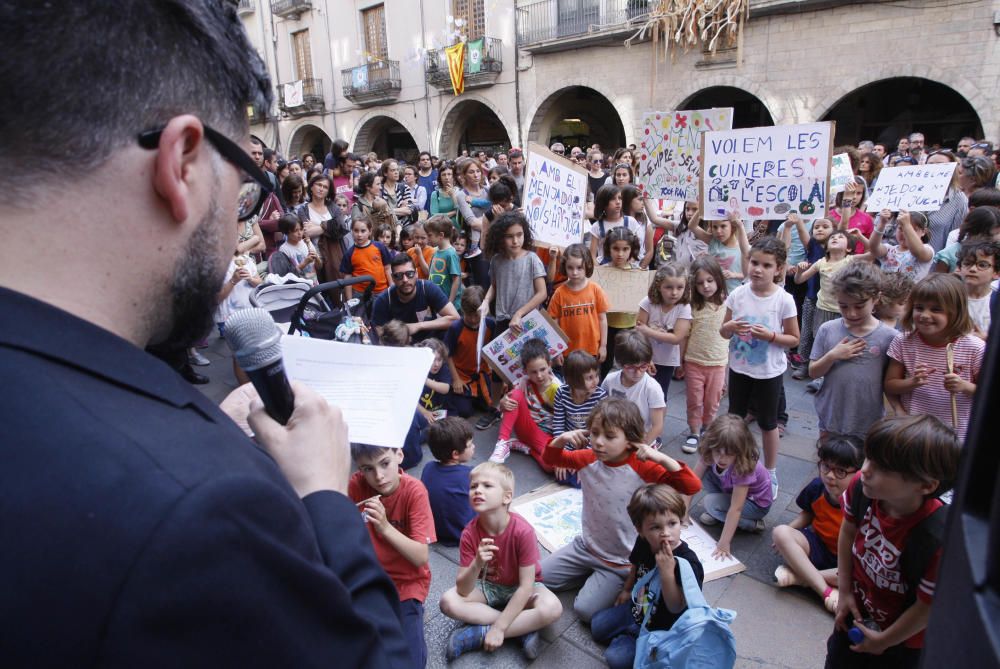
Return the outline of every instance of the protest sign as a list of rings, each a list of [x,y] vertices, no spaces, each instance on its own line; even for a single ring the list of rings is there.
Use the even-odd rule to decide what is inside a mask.
[[[701,164],[700,158],[701,144],[700,134],[707,130],[731,130],[733,108],[717,108],[706,110],[692,110],[668,112],[652,112],[643,115],[639,152],[639,167],[636,178],[639,188],[653,198],[698,202]]]
[[[528,153],[522,201],[525,215],[529,223],[534,242],[542,246],[561,248],[583,241],[584,231],[584,211],[587,181],[586,171],[538,144],[530,143]]]
[[[826,214],[833,123],[823,123],[767,127],[703,133],[702,206],[702,217],[707,220],[724,220],[731,212],[743,218],[768,219],[782,219],[792,211],[807,219],[820,218]]]
[[[610,312],[637,312],[639,303],[647,294],[654,272],[646,270],[626,270],[607,265],[600,265],[595,268],[593,279],[604,291],[608,299]]]
[[[944,163],[884,168],[880,173],[875,187],[867,201],[867,212],[877,212],[886,209],[893,211],[937,211],[941,207],[952,179],[957,163]]]
[[[522,332],[516,335],[512,330],[508,329],[483,347],[482,351],[491,367],[513,385],[525,375],[520,360],[520,352],[526,342],[532,339],[540,339],[545,342],[552,357],[562,354],[568,349],[568,338],[546,312],[534,309],[522,318]]]
[[[850,162],[849,156],[846,152],[832,156],[830,175],[830,192],[833,194],[839,193],[845,190],[847,184],[853,179],[854,175]]]

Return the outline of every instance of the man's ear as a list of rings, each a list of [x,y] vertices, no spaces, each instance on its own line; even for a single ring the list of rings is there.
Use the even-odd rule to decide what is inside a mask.
[[[157,154],[154,164],[153,185],[156,192],[165,202],[174,220],[179,223],[189,218],[191,190],[189,181],[191,165],[197,160],[200,152],[204,147],[204,130],[200,119],[192,115],[181,115],[171,119],[162,131]]]

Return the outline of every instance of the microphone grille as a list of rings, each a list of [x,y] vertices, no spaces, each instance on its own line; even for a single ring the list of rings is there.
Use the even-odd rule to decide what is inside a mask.
[[[249,308],[236,311],[227,318],[224,324],[224,336],[228,345],[232,351],[239,367],[246,371],[252,371],[281,360],[280,330],[268,311],[258,308]]]

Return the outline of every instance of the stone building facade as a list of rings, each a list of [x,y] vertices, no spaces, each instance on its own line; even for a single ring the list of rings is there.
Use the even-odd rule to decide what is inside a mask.
[[[897,136],[916,130],[926,133],[928,143],[954,143],[964,135],[1000,140],[1000,0],[922,0],[914,2],[811,0],[750,0],[751,11],[738,44],[720,44],[713,54],[696,48],[655,59],[649,37],[624,44],[642,25],[648,0],[332,0],[239,0],[247,31],[267,61],[280,98],[272,110],[253,110],[251,132],[289,156],[325,149],[334,138],[346,139],[355,151],[409,158],[419,149],[450,157],[462,149],[495,148],[564,139],[569,143],[598,142],[608,147],[635,142],[638,118],[646,111],[734,105],[737,125],[784,124],[836,119],[838,143],[869,139],[894,143]],[[480,72],[467,72],[466,92],[453,96],[440,48],[459,38],[485,38]],[[295,89],[283,84],[310,79],[302,105]]]

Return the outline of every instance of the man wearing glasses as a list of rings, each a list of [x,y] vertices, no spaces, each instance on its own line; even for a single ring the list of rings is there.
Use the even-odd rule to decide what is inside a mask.
[[[429,281],[416,278],[416,272],[412,260],[405,254],[400,253],[396,255],[390,263],[390,276],[393,284],[377,297],[373,305],[372,321],[381,335],[381,328],[391,320],[399,320],[406,324],[412,341],[418,341],[437,335],[443,338],[442,333],[460,317],[457,310],[438,286]]]
[[[17,0],[0,4],[0,20],[13,31],[0,45],[0,82],[18,101],[0,108],[2,175],[0,229],[40,227],[46,221],[88,221],[86,226],[69,225],[28,255],[11,244],[0,248],[0,365],[8,395],[0,412],[5,432],[0,444],[0,571],[4,572],[3,663],[7,666],[197,667],[220,666],[314,667],[405,666],[409,655],[400,630],[398,595],[376,560],[358,510],[344,495],[350,470],[346,426],[340,413],[303,385],[293,385],[295,410],[286,427],[268,418],[258,400],[248,415],[257,446],[209,400],[143,349],[183,350],[207,332],[237,237],[237,222],[257,214],[270,183],[248,152],[247,105],[270,107],[272,86],[230,0],[122,0],[112,7],[107,3],[45,3]],[[22,206],[54,188],[67,196],[42,208]],[[77,151],[56,156],[44,148],[71,136]],[[40,54],[34,46],[51,34],[61,35]],[[31,71],[39,64],[48,72],[42,79]]]

